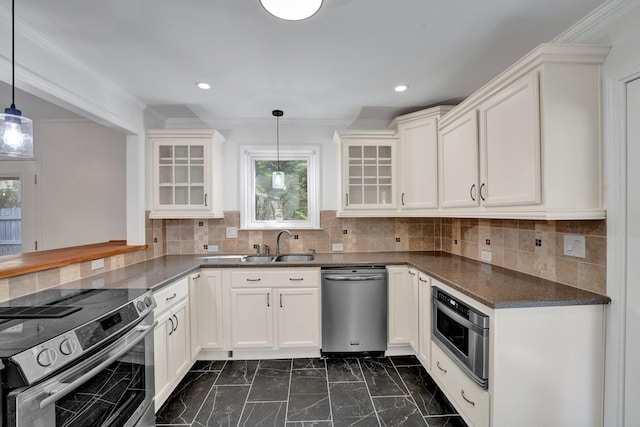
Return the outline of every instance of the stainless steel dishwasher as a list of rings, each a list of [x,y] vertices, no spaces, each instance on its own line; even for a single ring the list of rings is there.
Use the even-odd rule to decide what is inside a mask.
[[[385,267],[346,267],[322,269],[322,354],[330,356],[345,353],[358,353],[377,354],[384,353],[387,348],[387,272]]]

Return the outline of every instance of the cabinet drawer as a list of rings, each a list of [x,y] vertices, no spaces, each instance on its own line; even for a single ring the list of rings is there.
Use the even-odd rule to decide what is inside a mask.
[[[465,417],[470,422],[473,427],[485,427],[489,426],[490,397],[488,392],[475,385],[466,375],[440,348],[436,343],[432,343],[432,366],[431,373],[436,379],[438,383],[445,391],[448,397],[454,402],[455,406]]]
[[[261,269],[254,269],[238,270],[231,272],[231,286],[235,288],[240,287],[295,287],[299,286],[310,287],[319,286],[320,278],[320,274],[319,269],[304,269],[292,268],[290,269],[267,270]]]
[[[172,305],[188,297],[188,277],[184,277],[178,281],[161,289],[153,294],[156,301],[157,306],[154,312],[156,316],[172,306]]]

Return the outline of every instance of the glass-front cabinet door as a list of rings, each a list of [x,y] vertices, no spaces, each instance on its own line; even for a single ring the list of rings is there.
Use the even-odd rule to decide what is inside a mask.
[[[220,134],[215,131],[207,130],[155,130],[148,133],[153,153],[153,208],[150,218],[211,218],[222,217],[221,202],[222,183],[221,146],[224,140]]]
[[[377,131],[375,132],[362,132],[353,135],[341,134],[340,141],[342,145],[341,206],[343,211],[372,210],[395,210],[397,206],[396,181],[396,151],[397,139],[386,131]]]

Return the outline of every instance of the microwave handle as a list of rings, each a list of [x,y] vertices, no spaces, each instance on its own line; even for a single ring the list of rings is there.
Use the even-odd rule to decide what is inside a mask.
[[[49,405],[57,401],[95,376],[95,375],[114,362],[129,351],[144,339],[148,335],[153,331],[158,322],[156,321],[151,325],[138,327],[142,334],[135,338],[132,342],[122,349],[97,366],[70,383],[63,383],[59,386],[49,391],[50,397],[43,399],[40,403],[40,408],[43,409]]]
[[[445,304],[440,301],[436,299],[432,299],[434,306],[443,311],[446,312],[447,315],[460,324],[478,333],[482,334],[484,330],[463,317],[454,311]]]

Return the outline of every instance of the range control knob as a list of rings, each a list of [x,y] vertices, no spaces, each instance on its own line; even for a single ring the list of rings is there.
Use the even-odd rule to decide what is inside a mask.
[[[136,305],[138,310],[141,312],[145,310],[146,308],[146,306],[144,302],[142,301],[138,301]]]
[[[63,340],[60,344],[60,352],[65,355],[70,355],[74,353],[76,351],[77,347],[77,342],[70,338],[68,338]]]
[[[48,367],[52,365],[56,361],[57,357],[57,353],[52,348],[46,348],[42,350],[37,354],[37,362],[40,366],[44,367]]]
[[[153,300],[151,296],[146,296],[144,299],[144,303],[145,303],[147,307],[149,307],[153,305]]]

